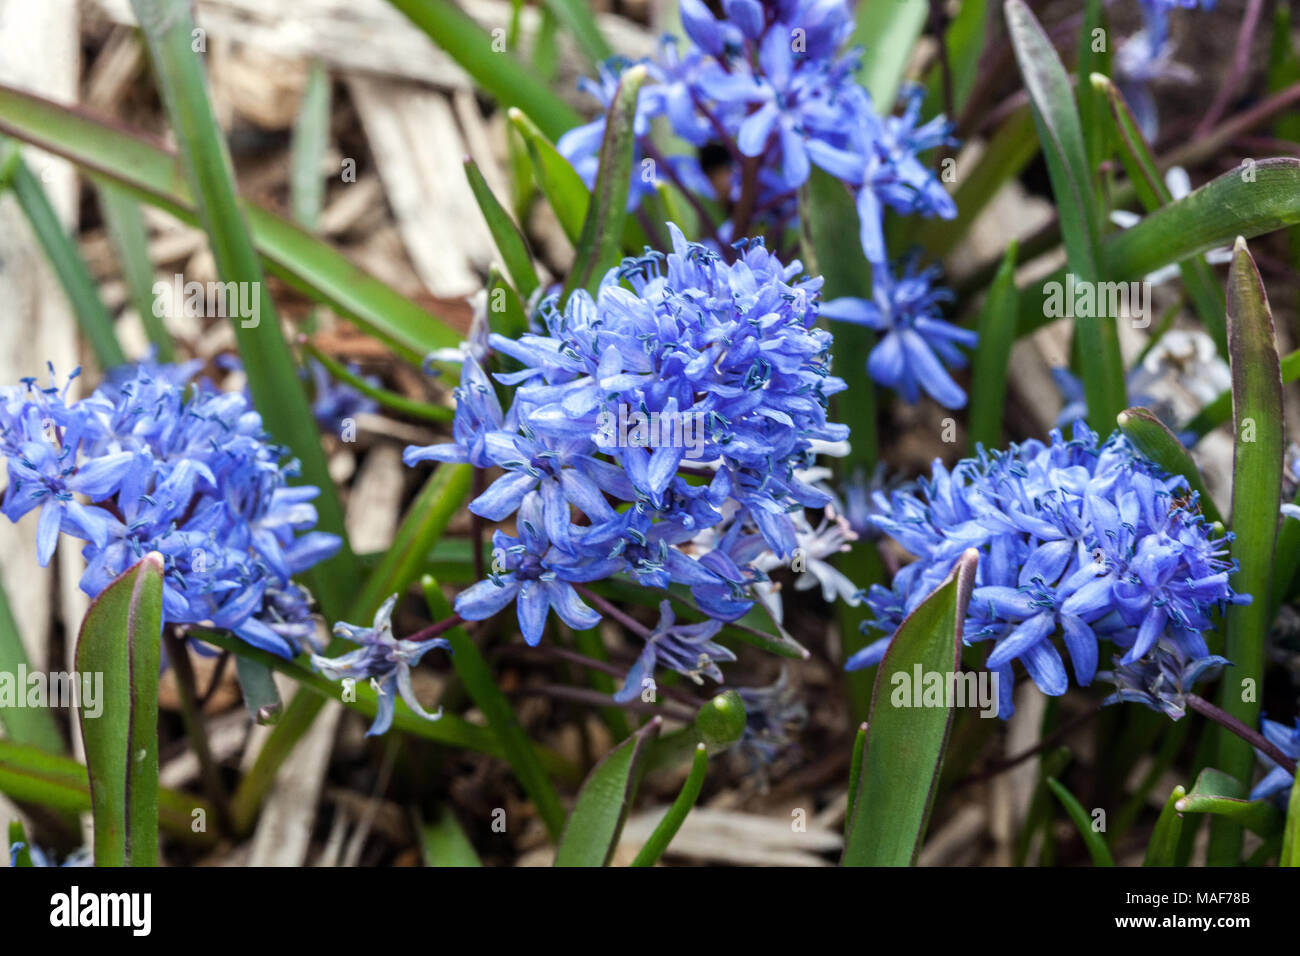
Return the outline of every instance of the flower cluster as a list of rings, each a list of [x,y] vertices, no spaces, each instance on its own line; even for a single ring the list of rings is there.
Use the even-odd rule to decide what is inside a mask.
[[[0,392],[0,448],[7,459],[9,483],[0,510],[14,522],[38,508],[37,553],[42,567],[50,561],[61,532],[83,540],[87,567],[79,584],[93,597],[150,550],[160,552],[164,561],[163,616],[167,623],[204,625],[230,630],[252,645],[288,658],[310,644],[315,626],[308,593],[291,578],[332,554],[341,546],[337,536],[314,531],[316,487],[288,485],[297,463],[283,463],[284,450],[270,442],[258,415],[243,394],[220,392],[208,382],[187,386],[197,367],[144,364],[118,371],[89,397],[73,402],[67,396],[78,369],[63,388],[39,386],[34,378]]]
[[[1217,676],[1231,662],[1218,655],[1190,657],[1184,648],[1162,637],[1146,657],[1128,662],[1117,656],[1114,671],[1098,671],[1097,678],[1114,684],[1117,690],[1102,703],[1137,702],[1176,721],[1186,714],[1187,696],[1199,681]]]
[[[953,218],[957,210],[947,191],[917,155],[949,142],[949,126],[942,117],[920,122],[921,90],[910,90],[901,116],[878,117],[868,93],[855,80],[860,53],[844,49],[853,28],[851,12],[841,0],[726,0],[724,19],[717,19],[702,0],[681,0],[680,11],[687,42],[685,51],[666,38],[659,58],[646,64],[650,81],[639,94],[635,126],[640,154],[628,204],[633,208],[655,191],[654,178],[640,175],[644,158],[688,196],[722,200],[731,214],[716,230],[716,240],[723,244],[755,231],[777,239],[797,217],[797,191],[816,165],[843,182],[853,192],[860,217],[862,249],[872,264],[886,262],[882,220],[887,207],[908,214]],[[697,150],[713,145],[725,153],[729,165],[720,197],[696,155],[663,156],[649,138],[652,120],[663,116],[679,138]],[[602,117],[566,133],[556,145],[590,186],[594,184],[605,121]],[[603,65],[598,81],[583,85],[606,108],[629,62],[616,60]]]
[[[758,241],[742,245],[731,264],[669,224],[674,249],[627,260],[606,275],[594,297],[577,290],[562,307],[556,296],[542,300],[533,330],[515,341],[493,334],[490,347],[523,367],[495,376],[515,391],[504,410],[492,382],[472,355],[464,359],[451,443],[406,449],[406,463],[437,459],[500,468],[502,474],[470,503],[470,511],[494,523],[514,518],[515,534],[496,530],[491,575],[458,595],[455,610],[467,620],[483,620],[514,603],[523,635],[531,645],[540,641],[550,609],[573,628],[590,628],[600,619],[580,595],[584,584],[622,574],[649,588],[683,587],[712,621],[734,621],[754,606],[753,586],[765,580],[763,556],[791,557],[808,527],[803,508],[825,508],[831,497],[808,479],[817,452],[847,439],[847,428],[827,421],[828,399],[845,385],[829,373],[831,335],[816,325],[820,280],[801,277],[800,263],[783,264]],[[655,666],[712,675],[729,654],[709,640],[717,628],[678,625],[669,613],[652,633],[635,684]]]
[[[1000,716],[1011,714],[1012,662],[1018,660],[1044,693],[1060,696],[1069,686],[1065,666],[1053,638],[1062,634],[1079,685],[1088,685],[1096,674],[1100,640],[1107,639],[1124,652],[1119,663],[1127,666],[1148,655],[1163,638],[1186,661],[1210,656],[1201,633],[1211,627],[1211,611],[1229,603],[1249,603],[1250,596],[1235,594],[1228,580],[1237,565],[1226,558],[1228,538],[1220,538],[1200,513],[1195,494],[1187,494],[1185,478],[1167,476],[1137,453],[1119,432],[1102,442],[1080,421],[1070,441],[1054,430],[1048,443],[1029,441],[1005,451],[963,460],[950,471],[936,460],[931,479],[877,500],[876,525],[918,559],[898,572],[890,589],[874,586],[866,599],[875,617],[869,624],[888,635],[852,657],[847,666],[854,669],[878,663],[901,620],[940,584],[964,549],[978,548],[981,558],[964,631],[965,641],[993,643],[985,666],[1000,675]]]

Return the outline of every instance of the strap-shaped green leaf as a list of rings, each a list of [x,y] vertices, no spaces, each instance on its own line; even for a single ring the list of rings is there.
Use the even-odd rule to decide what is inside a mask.
[[[1213,768],[1205,768],[1198,777],[1192,790],[1176,802],[1175,809],[1180,813],[1212,814],[1216,819],[1229,822],[1236,828],[1244,828],[1264,837],[1274,836],[1280,831],[1283,821],[1282,814],[1268,801],[1247,801],[1245,788],[1235,777]]]
[[[632,867],[647,867],[655,864],[670,844],[694,805],[702,789],[707,769],[708,754],[706,745],[701,743],[696,746],[691,769],[676,799],[632,862]]]
[[[1045,779],[1049,788],[1065,808],[1080,834],[1095,866],[1104,867],[1114,867],[1114,860],[1102,834],[1093,829],[1092,820],[1086,810],[1074,795],[1054,777],[1049,777]]]
[[[1174,787],[1160,814],[1148,843],[1143,866],[1175,866],[1178,842],[1181,836],[1183,819],[1176,806],[1186,792],[1183,785]]]
[[[916,673],[937,675],[949,687],[959,672],[962,631],[978,561],[978,552],[970,548],[958,560],[946,580],[901,623],[878,669],[860,775],[842,862],[846,866],[908,866],[916,860],[934,798],[953,715],[949,699],[941,706],[912,706],[911,694],[901,706],[894,700],[901,686],[894,677],[901,674],[910,682]]]
[[[988,292],[977,321],[978,338],[974,360],[969,433],[972,450],[978,445],[990,450],[1001,446],[1001,424],[1005,408],[1007,379],[1011,348],[1014,344],[1017,294],[1014,275],[1019,245],[1013,239],[1007,249],[1002,263]]]
[[[1083,133],[1070,80],[1049,38],[1022,0],[1006,0],[1005,15],[1015,54],[1026,86],[1055,197],[1069,268],[1079,282],[1095,283],[1106,277],[1101,251],[1100,209],[1093,185]],[[1090,425],[1104,435],[1127,403],[1122,358],[1119,347],[1117,323],[1119,315],[1075,319],[1075,332]]]
[[[1124,410],[1117,419],[1118,426],[1140,452],[1171,474],[1179,474],[1187,478],[1190,489],[1198,493],[1200,509],[1209,521],[1222,524],[1222,518],[1191,455],[1174,434],[1147,409],[1135,407]]]
[[[156,865],[158,821],[158,687],[162,617],[163,562],[160,555],[152,551],[96,596],[83,620],[76,645],[76,670],[84,684],[78,712],[89,772],[94,831],[94,853],[96,866]],[[103,686],[97,700],[90,700],[83,689],[87,676]]]
[[[663,719],[656,716],[602,759],[590,773],[579,792],[574,808],[566,823],[555,858],[555,866],[603,866],[609,863],[644,770],[643,760],[649,743],[658,735]]]
[[[557,137],[580,122],[578,117],[550,88],[548,84],[508,53],[497,49],[495,39],[448,0],[390,0],[391,4],[408,17],[464,69],[482,89],[489,92],[502,106],[523,109],[550,137]]]
[[[636,140],[635,123],[639,92],[647,77],[646,67],[639,65],[622,73],[606,116],[605,130],[599,154],[599,170],[576,248],[575,262],[564,285],[561,298],[563,303],[575,289],[582,288],[593,294],[607,270],[622,259],[622,240]]]
[[[511,109],[507,115],[524,142],[537,184],[549,203],[566,235],[576,246],[581,236],[591,194],[574,168],[556,149],[554,144],[522,110]]]
[[[872,96],[877,111],[884,116],[892,112],[914,47],[922,32],[929,13],[929,4],[923,0],[865,0],[858,4],[856,22],[851,42],[863,46],[866,52],[858,72],[859,80]]]
[[[432,349],[457,346],[462,337],[451,325],[355,266],[350,260],[296,224],[242,199],[238,204],[267,269],[295,289],[357,323],[406,358],[418,362]],[[0,131],[70,160],[94,179],[111,180],[133,195],[194,226],[199,223],[196,204],[176,155],[153,143],[64,106],[0,84]]]
[[[520,230],[492,192],[477,165],[472,159],[466,158],[464,165],[467,179],[509,275],[523,298],[527,300],[540,285],[532,260],[532,255]]]
[[[1230,606],[1225,616],[1225,656],[1235,664],[1222,684],[1219,706],[1251,728],[1258,724],[1260,687],[1263,677],[1265,649],[1271,618],[1269,605],[1280,504],[1285,439],[1283,423],[1282,385],[1273,319],[1262,282],[1244,239],[1237,238],[1227,289],[1227,330],[1232,381],[1234,431],[1235,435],[1232,503],[1233,557],[1240,563],[1232,586],[1253,598],[1250,604]],[[1250,745],[1226,728],[1220,728],[1216,767],[1246,784],[1255,761]],[[1209,863],[1221,865],[1237,862],[1241,848],[1241,829],[1218,819],[1212,822]]]
[[[1284,826],[1283,840],[1279,860],[1279,866],[1290,867],[1300,867],[1300,774],[1297,774],[1290,793],[1288,811]]]

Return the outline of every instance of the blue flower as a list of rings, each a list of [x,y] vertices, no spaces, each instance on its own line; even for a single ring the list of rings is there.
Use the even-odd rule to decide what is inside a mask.
[[[770,686],[758,688],[738,688],[737,692],[744,703],[746,718],[746,727],[737,749],[748,756],[754,768],[769,764],[792,745],[794,736],[802,729],[807,720],[807,710],[789,679],[784,667],[777,680]]]
[[[81,588],[93,597],[146,553],[157,550],[164,558],[163,621],[226,628],[253,645],[287,658],[302,650],[314,631],[309,595],[291,578],[332,555],[341,544],[336,536],[314,531],[316,487],[287,485],[298,468],[262,429],[261,419],[244,394],[220,392],[208,382],[187,385],[197,366],[160,366],[150,361],[128,370],[119,370],[88,398],[69,402],[66,389],[37,388],[33,379],[0,392],[0,446],[8,461],[9,483],[1,510],[13,521],[35,508],[42,508],[37,530],[38,560],[47,564],[61,532],[85,541]]]
[[[346,421],[356,419],[359,415],[375,413],[379,407],[376,401],[345,381],[336,381],[322,363],[313,358],[308,360],[306,370],[311,376],[314,397],[312,405],[313,415],[321,428],[336,434],[340,432]],[[363,380],[372,386],[380,386],[380,380],[373,376],[365,376]],[[348,369],[352,374],[359,374],[359,368],[354,364],[349,364]]]
[[[313,667],[330,680],[369,679],[379,695],[378,710],[366,736],[383,735],[390,727],[394,716],[396,696],[400,695],[413,712],[427,720],[434,721],[441,717],[441,708],[435,713],[426,712],[413,692],[410,671],[428,651],[434,648],[450,649],[449,641],[436,637],[421,641],[397,639],[392,632],[391,617],[398,595],[394,594],[377,610],[372,627],[360,627],[342,622],[334,626],[334,636],[362,645],[356,650],[332,659],[316,653],[310,656]]]
[[[949,124],[942,117],[921,122],[922,91],[908,90],[901,116],[878,118],[869,94],[855,80],[861,51],[846,49],[855,21],[843,0],[727,0],[721,20],[700,0],[685,0],[679,7],[687,41],[685,51],[666,39],[656,60],[644,62],[649,80],[639,94],[635,127],[638,144],[636,174],[629,191],[629,210],[654,193],[660,172],[684,192],[714,199],[715,189],[694,155],[663,156],[649,137],[652,121],[662,116],[679,139],[697,149],[718,144],[729,158],[721,198],[732,218],[708,225],[714,252],[731,256],[726,244],[754,230],[779,239],[798,217],[797,193],[816,165],[845,183],[854,195],[862,222],[861,243],[870,263],[886,262],[881,221],[888,207],[909,214],[951,218],[957,210],[941,184],[918,155],[951,141]],[[557,145],[590,187],[595,182],[605,122],[603,116],[564,134]],[[598,80],[582,85],[606,109],[629,62],[617,58],[601,66]],[[643,157],[663,167],[647,177]]]
[[[1139,0],[1144,27],[1128,39],[1116,52],[1115,65],[1117,85],[1129,106],[1144,138],[1153,143],[1158,135],[1158,114],[1151,86],[1155,82],[1170,82],[1189,83],[1195,79],[1195,71],[1172,60],[1173,48],[1169,35],[1168,13],[1174,8],[1195,9],[1199,0]],[[1206,0],[1202,5],[1206,10],[1213,9],[1213,0]]]
[[[1215,655],[1192,657],[1178,644],[1161,638],[1147,657],[1126,663],[1117,655],[1114,670],[1097,672],[1097,678],[1114,684],[1117,690],[1102,702],[1107,705],[1122,702],[1136,702],[1179,721],[1185,714],[1187,696],[1199,681],[1213,678],[1230,662],[1225,658]]]
[[[1268,769],[1266,775],[1252,788],[1250,800],[1277,799],[1285,806],[1289,801],[1289,795],[1294,783],[1294,775],[1278,765],[1269,757],[1260,751],[1256,750],[1258,756]],[[1265,738],[1286,755],[1294,760],[1300,761],[1300,720],[1296,721],[1294,726],[1289,728],[1280,722],[1261,717],[1261,730]]]
[[[717,662],[729,662],[737,659],[731,651],[711,640],[723,626],[720,621],[710,620],[694,624],[677,624],[670,600],[662,600],[659,606],[660,615],[659,622],[646,640],[645,646],[633,667],[629,670],[622,689],[613,696],[616,701],[625,702],[636,698],[648,681],[652,681],[655,669],[666,668],[684,675],[701,684],[704,676],[720,683],[724,680]]]
[[[875,382],[898,391],[909,404],[917,402],[921,388],[948,409],[965,406],[966,394],[948,373],[947,368],[964,368],[967,360],[957,346],[973,348],[978,340],[975,332],[944,321],[940,304],[952,300],[950,291],[932,285],[939,271],[933,267],[918,271],[915,257],[897,264],[897,276],[883,265],[873,270],[873,299],[842,297],[826,302],[822,307],[822,316],[867,326],[881,335],[867,360],[867,371]]]
[[[950,472],[936,460],[931,478],[887,497],[877,494],[877,526],[918,559],[898,572],[890,589],[875,585],[865,599],[874,616],[870,626],[887,634],[845,663],[850,670],[878,663],[903,618],[939,585],[963,550],[974,547],[982,553],[964,632],[966,642],[993,641],[986,666],[999,674],[1003,696],[999,714],[1009,715],[1013,661],[1019,661],[1043,692],[1060,696],[1069,684],[1054,636],[1061,635],[1080,685],[1087,685],[1095,675],[1101,639],[1123,650],[1123,666],[1146,657],[1162,638],[1191,661],[1209,657],[1202,633],[1212,626],[1211,612],[1230,603],[1248,603],[1251,597],[1234,593],[1228,578],[1237,566],[1227,558],[1227,544],[1203,518],[1182,477],[1166,475],[1144,458],[1117,432],[1103,443],[1080,421],[1070,442],[1053,430],[1049,444],[1033,441],[959,462]]]

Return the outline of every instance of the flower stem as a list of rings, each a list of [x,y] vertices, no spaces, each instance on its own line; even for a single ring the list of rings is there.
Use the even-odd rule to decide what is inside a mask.
[[[597,610],[621,624],[626,628],[644,639],[649,639],[651,634],[650,630],[607,600],[585,586],[574,584],[575,589],[588,601],[595,606]]]
[[[168,659],[176,678],[181,714],[190,744],[198,761],[202,786],[212,804],[222,830],[227,828],[228,815],[226,794],[222,785],[218,768],[213,759],[197,694],[195,675],[186,643],[169,631],[165,631],[163,638],[166,646]]]
[[[1233,733],[1267,756],[1293,776],[1297,771],[1297,762],[1289,757],[1265,737],[1216,705],[1195,694],[1188,694],[1186,700],[1189,707]]]
[[[418,642],[436,637],[451,629],[466,623],[466,619],[456,613],[449,617],[425,627],[406,638],[405,640]]]

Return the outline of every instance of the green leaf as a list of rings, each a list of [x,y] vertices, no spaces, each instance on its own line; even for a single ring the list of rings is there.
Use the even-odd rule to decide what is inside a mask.
[[[277,723],[283,712],[283,703],[270,668],[248,657],[235,655],[237,674],[247,711],[257,724],[268,725]]]
[[[355,581],[355,559],[348,545],[341,504],[329,471],[311,409],[292,354],[281,330],[279,318],[238,203],[228,151],[209,100],[203,71],[191,45],[194,26],[186,0],[131,0],[146,41],[154,73],[180,152],[180,167],[197,201],[198,213],[221,279],[255,295],[259,311],[252,316],[230,316],[251,395],[269,433],[292,451],[301,464],[302,482],[321,489],[315,504],[321,530],[343,538],[339,553],[306,572],[325,615],[333,620],[342,610],[347,586]]]
[[[1015,54],[1025,83],[1057,206],[1069,268],[1079,281],[1096,283],[1105,276],[1101,251],[1100,207],[1093,188],[1085,144],[1070,80],[1047,35],[1022,0],[1005,0],[1005,14]],[[1075,331],[1090,425],[1105,435],[1127,403],[1123,367],[1116,326],[1118,315],[1075,321]]]
[[[1093,829],[1091,819],[1085,809],[1067,788],[1053,777],[1048,777],[1045,782],[1065,808],[1081,835],[1095,866],[1104,867],[1114,867],[1114,861],[1102,835]]]
[[[66,747],[51,709],[46,707],[0,706],[0,725],[9,739],[17,743],[29,744],[50,752],[62,752]],[[27,693],[24,675],[30,667],[5,588],[0,583],[0,674],[14,679],[14,692],[21,695]]]
[[[314,59],[309,70],[307,83],[294,124],[290,160],[290,195],[293,218],[309,230],[316,230],[323,207],[325,187],[322,166],[329,145],[331,110],[331,79],[323,64]]]
[[[533,265],[532,256],[524,237],[513,220],[495,197],[475,162],[467,157],[464,163],[467,179],[500,255],[512,280],[523,298],[527,300],[541,284]]]
[[[945,35],[952,77],[954,111],[958,116],[964,110],[978,75],[979,62],[984,52],[989,30],[989,13],[987,0],[963,0]],[[940,74],[942,70],[934,70],[935,75]]]
[[[35,804],[73,813],[89,812],[92,808],[89,781],[86,767],[74,760],[0,738],[0,791],[17,801]],[[205,800],[192,794],[160,789],[158,803],[158,824],[161,830],[173,838],[191,845],[210,846],[218,840],[215,828],[194,829],[193,823],[201,815],[210,820],[213,810]]]
[[[510,121],[523,140],[532,166],[535,180],[550,205],[567,237],[576,246],[580,240],[590,199],[590,192],[570,163],[559,153],[551,140],[521,110],[513,109],[508,113]]]
[[[1236,778],[1213,768],[1206,768],[1199,775],[1192,790],[1174,804],[1178,813],[1212,814],[1218,820],[1230,822],[1237,829],[1244,828],[1267,838],[1279,832],[1283,824],[1282,814],[1268,801],[1250,801],[1245,799],[1246,789]]]
[[[584,782],[564,829],[555,858],[555,866],[606,866],[612,855],[644,770],[643,761],[648,744],[659,734],[663,718],[656,716],[599,762]]]
[[[557,96],[551,92],[549,85],[509,54],[495,51],[493,38],[447,0],[389,0],[392,4],[428,35],[472,77],[476,84],[496,99],[503,107],[522,109],[548,135],[554,138],[580,124],[580,118]]]
[[[1078,110],[1085,142],[1087,169],[1090,176],[1095,176],[1102,162],[1108,156],[1108,124],[1105,118],[1106,106],[1089,83],[1079,83],[1077,88]],[[1107,58],[1104,43],[1101,52],[1094,49],[1094,35],[1099,31],[1105,36],[1103,25],[1103,10],[1101,0],[1085,0],[1084,18],[1079,38],[1077,76],[1088,77],[1095,73],[1104,73]],[[1099,215],[1105,216],[1105,209],[1099,204]]]
[[[300,340],[302,349],[323,366],[332,378],[345,383],[365,395],[373,399],[380,405],[393,411],[422,420],[443,423],[452,421],[455,413],[453,408],[418,401],[374,385],[361,376],[356,374],[332,356],[313,345],[305,337]]]
[[[509,284],[496,265],[489,268],[489,276],[487,285],[489,324],[492,331],[512,339],[516,339],[528,331],[528,321],[525,307],[518,294]]]
[[[1243,238],[1238,237],[1229,273],[1227,331],[1233,387],[1234,449],[1232,506],[1233,556],[1240,565],[1232,583],[1236,591],[1254,596],[1250,604],[1229,606],[1225,616],[1225,656],[1233,662],[1232,672],[1222,683],[1219,706],[1251,728],[1258,724],[1259,695],[1242,693],[1243,681],[1252,680],[1256,689],[1262,684],[1266,641],[1271,620],[1269,602],[1280,501],[1285,439],[1283,424],[1282,384],[1272,316],[1261,279]],[[1247,783],[1255,761],[1249,744],[1225,728],[1219,728],[1217,767]],[[1214,866],[1237,862],[1241,849],[1241,830],[1222,821],[1212,822],[1209,861]]]
[[[582,288],[593,294],[608,269],[618,264],[622,257],[622,240],[636,141],[635,124],[639,92],[647,77],[645,65],[638,65],[622,73],[606,116],[605,130],[599,154],[598,173],[576,248],[575,264],[565,282],[561,296],[562,303],[575,289]]]
[[[477,646],[462,627],[454,627],[443,635],[451,644],[453,666],[473,701],[486,718],[519,781],[536,806],[539,814],[554,839],[558,839],[564,824],[564,811],[556,790],[509,702],[496,683],[490,668]],[[442,593],[435,579],[426,575],[421,583],[433,620],[442,620],[451,616],[452,608]]]
[[[405,358],[418,363],[432,349],[457,346],[463,336],[449,324],[356,267],[351,261],[298,225],[254,204],[240,201],[240,207],[267,269],[298,291],[327,306],[386,343]],[[126,191],[192,225],[199,225],[196,205],[177,157],[159,146],[63,106],[0,84],[0,130],[70,160],[97,181],[108,178]]]
[[[1138,197],[1149,214],[1172,202],[1173,198],[1138,126],[1120,92],[1106,77],[1093,73],[1089,87],[1105,96],[1116,137],[1119,141],[1121,161]],[[1226,329],[1224,319],[1225,299],[1204,256],[1198,255],[1178,263],[1184,286],[1199,316],[1213,338],[1221,354],[1227,356]]]
[[[1182,828],[1182,816],[1176,809],[1178,803],[1186,794],[1185,788],[1180,785],[1173,789],[1155,825],[1147,847],[1143,865],[1148,867],[1161,866],[1174,866],[1176,862],[1176,852]]]
[[[655,864],[670,844],[694,805],[702,789],[707,769],[707,746],[703,742],[696,747],[691,769],[678,796],[632,862],[632,867],[649,867]]]
[[[1104,274],[1109,281],[1136,281],[1162,266],[1182,261],[1233,241],[1238,236],[1250,238],[1300,223],[1300,158],[1261,159],[1252,166],[1229,171],[1186,196],[1155,211],[1133,227],[1110,235],[1102,247]],[[1019,335],[1024,336],[1053,320],[1043,307],[1051,282],[1064,283],[1066,270],[1062,270],[1021,289]]]
[[[97,702],[80,700],[79,719],[89,771],[94,830],[95,866],[158,865],[158,685],[162,620],[163,562],[160,554],[151,551],[101,592],[91,604],[81,626],[75,650],[76,673],[103,677],[103,686]]]
[[[904,866],[914,864],[930,813],[953,716],[951,707],[896,707],[890,689],[893,675],[936,672],[946,676],[959,673],[962,630],[978,560],[978,552],[970,548],[958,559],[947,579],[901,623],[878,669],[861,768],[842,863],[847,866]]]
[[[543,0],[547,9],[552,13],[556,20],[572,34],[578,45],[593,66],[602,63],[613,55],[613,51],[599,29],[589,5],[581,0]]]
[[[155,313],[154,268],[149,256],[146,227],[137,200],[107,180],[96,183],[99,206],[133,306],[138,314],[158,361],[164,363],[174,362],[174,350],[171,339],[160,316]]]
[[[421,828],[423,861],[427,867],[449,867],[472,868],[482,866],[477,854],[449,805],[444,805],[436,822]]]
[[[1288,867],[1300,867],[1300,774],[1297,774],[1289,796],[1289,803],[1279,860],[1279,866]]]
[[[988,292],[977,321],[978,338],[973,369],[969,434],[972,450],[979,444],[989,450],[1001,447],[1001,424],[1006,405],[1006,388],[1011,349],[1014,343],[1017,293],[1014,274],[1018,250],[1017,241],[1011,240],[1001,265]]]
[[[19,157],[12,168],[9,184],[72,307],[79,326],[91,347],[102,370],[106,370],[125,363],[127,359],[116,338],[112,316],[100,301],[95,284],[73,238],[66,233],[40,181]]]
[[[1169,473],[1183,476],[1187,479],[1190,489],[1198,493],[1201,512],[1212,523],[1223,523],[1222,518],[1191,455],[1174,434],[1147,409],[1134,407],[1121,412],[1117,420],[1118,426],[1141,453]]]
[[[858,4],[856,24],[850,43],[865,47],[865,52],[858,73],[859,80],[871,95],[877,112],[884,116],[892,112],[913,49],[923,30],[929,11],[929,4],[924,0],[870,0]]]

